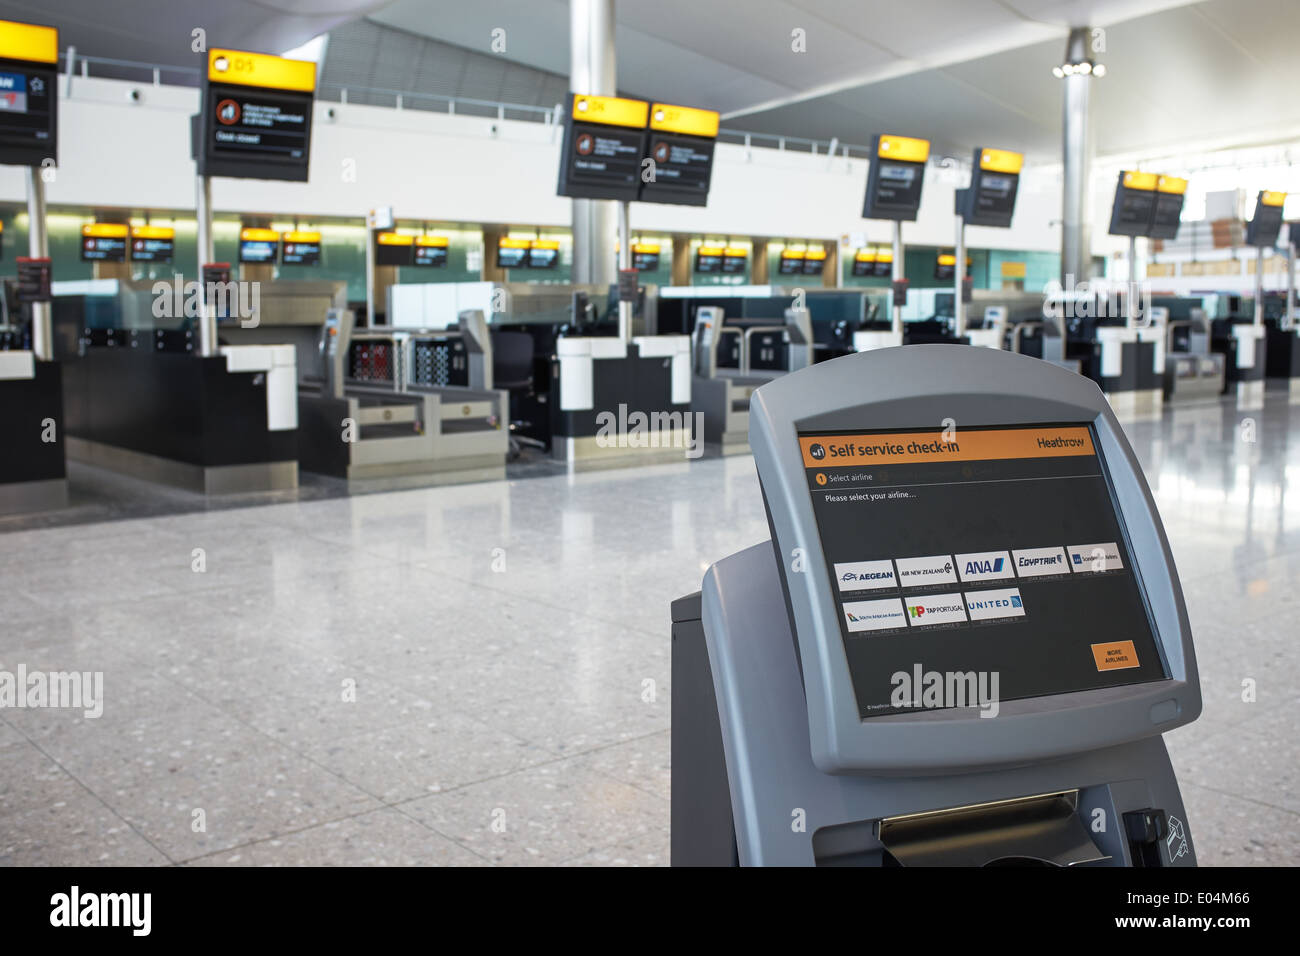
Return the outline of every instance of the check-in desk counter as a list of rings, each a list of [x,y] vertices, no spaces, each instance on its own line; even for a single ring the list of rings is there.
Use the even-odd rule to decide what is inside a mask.
[[[1246,321],[1234,321],[1230,319],[1215,319],[1212,324],[1212,349],[1225,356],[1226,388],[1227,393],[1235,393],[1238,400],[1252,404],[1262,402],[1265,384],[1268,343],[1265,326]]]
[[[505,393],[488,387],[470,387],[471,371],[463,332],[458,330],[382,329],[351,333],[341,345],[339,386],[304,384],[300,394],[303,433],[301,459],[304,469],[354,480],[424,475],[447,481],[487,480],[504,477],[508,440]],[[331,334],[327,324],[325,346],[328,354]]]
[[[218,494],[291,489],[298,485],[297,449],[296,356],[292,346],[265,344],[226,344],[213,357],[199,355],[196,317],[186,314],[185,295],[173,295],[168,283],[95,280],[55,284],[53,315],[55,351],[64,366],[63,383],[68,457],[136,477],[207,494]]]
[[[1166,330],[1166,349],[1164,379],[1164,401],[1170,404],[1185,404],[1193,402],[1217,401],[1224,390],[1226,378],[1225,356],[1211,351],[1208,325],[1202,312],[1198,315],[1169,321]]]
[[[0,514],[53,510],[67,504],[67,493],[61,365],[54,361],[38,361],[30,349],[0,349],[0,444],[6,451],[0,458]]]
[[[1291,401],[1300,401],[1300,328],[1284,322],[1266,320],[1266,376],[1269,388],[1276,387],[1287,391]]]

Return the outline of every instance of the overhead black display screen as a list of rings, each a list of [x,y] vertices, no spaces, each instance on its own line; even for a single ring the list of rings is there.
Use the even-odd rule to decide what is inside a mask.
[[[125,224],[105,223],[93,223],[82,228],[81,260],[85,262],[101,262],[120,263],[126,261],[128,228]]]
[[[639,199],[645,202],[706,206],[710,188],[716,139],[719,128],[719,114],[714,111],[654,102],[650,107],[646,173],[641,178]]]
[[[413,261],[414,236],[386,231],[374,233],[374,243],[375,265],[380,266],[410,266]]]
[[[1148,235],[1151,228],[1156,202],[1156,187],[1158,178],[1155,173],[1125,171],[1120,173],[1113,204],[1110,235],[1141,237]]]
[[[278,241],[274,239],[241,239],[239,245],[239,254],[238,259],[241,264],[274,264],[277,258],[278,246]]]
[[[169,263],[173,261],[174,253],[174,228],[144,226],[131,229],[131,259],[137,262],[154,262]]]
[[[200,175],[303,181],[307,181],[316,68],[313,63],[239,51],[215,50],[209,52],[209,68],[202,91],[200,113],[194,120],[192,147]]]
[[[915,669],[987,679],[997,699],[1006,701],[1158,680],[1167,677],[1104,467],[1087,424],[965,429],[947,438],[935,431],[800,434],[799,439],[815,516],[831,578],[860,717],[866,718],[910,711],[897,695]]]
[[[527,264],[531,242],[527,240],[502,239],[499,243],[497,249],[497,268],[509,269],[524,268]]]
[[[57,113],[56,72],[54,67],[20,60],[0,59],[0,165],[39,166],[45,159],[57,159]]]
[[[748,258],[747,252],[742,248],[735,248],[727,247],[723,252],[721,263],[721,272],[725,274],[743,274],[746,270]]]
[[[863,213],[863,218],[905,221],[915,221],[919,210],[925,165],[929,154],[929,141],[897,136],[878,136],[873,139],[873,159],[870,164]]]
[[[1283,213],[1286,194],[1281,192],[1261,191],[1258,197],[1253,217],[1247,224],[1245,242],[1250,246],[1270,248],[1276,245],[1283,219]]]
[[[538,240],[531,243],[528,250],[527,267],[534,269],[551,269],[557,267],[559,256],[559,242],[547,240]]]
[[[650,272],[658,270],[660,263],[660,246],[651,244],[633,244],[633,268],[640,272]]]
[[[571,107],[566,119],[556,195],[580,198],[631,201],[638,198],[648,107],[645,101],[573,94],[570,99]]]
[[[415,241],[413,265],[423,267],[443,268],[447,266],[449,242],[448,237],[430,236],[419,236]]]
[[[697,249],[694,272],[704,274],[715,274],[721,272],[724,251],[723,247],[702,246]]]
[[[778,270],[779,274],[786,275],[802,274],[806,255],[802,252],[796,252],[792,253],[783,251],[780,258]]]
[[[321,252],[321,237],[319,232],[305,232],[295,230],[284,234],[281,239],[281,247],[280,260],[283,265],[294,265],[315,266],[320,264]]]

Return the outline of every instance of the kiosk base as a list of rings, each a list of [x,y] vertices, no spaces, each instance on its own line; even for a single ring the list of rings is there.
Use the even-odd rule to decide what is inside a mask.
[[[672,865],[1033,865],[1194,866],[1194,851],[1178,786],[1160,736],[1029,765],[934,776],[827,774],[816,769],[811,756],[807,705],[772,544],[762,543],[724,559],[710,569],[703,593],[681,598],[673,604],[671,854]]]

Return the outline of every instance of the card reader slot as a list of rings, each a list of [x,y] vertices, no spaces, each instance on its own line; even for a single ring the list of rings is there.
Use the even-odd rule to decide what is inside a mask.
[[[1095,845],[1078,814],[1078,790],[882,819],[876,825],[877,837],[886,850],[886,866],[891,862],[904,866],[998,866],[1002,865],[1071,866],[1101,863],[1110,858]]]

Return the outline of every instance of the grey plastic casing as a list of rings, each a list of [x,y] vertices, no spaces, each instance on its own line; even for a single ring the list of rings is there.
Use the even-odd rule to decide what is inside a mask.
[[[802,671],[813,762],[822,772],[943,773],[1023,764],[1112,746],[1163,733],[1195,720],[1201,709],[1201,694],[1190,628],[1175,565],[1152,497],[1140,467],[1103,393],[1091,380],[1037,358],[965,345],[933,344],[882,349],[853,354],[778,378],[756,390],[751,400],[749,436],[787,588]],[[800,433],[841,430],[943,430],[946,418],[954,420],[959,441],[961,429],[1004,425],[1091,424],[1133,558],[1133,571],[1146,598],[1168,680],[1002,702],[997,719],[982,719],[974,708],[860,718],[842,639],[835,589],[828,573],[798,440]],[[1098,636],[1106,635],[1106,621],[1097,620]]]

